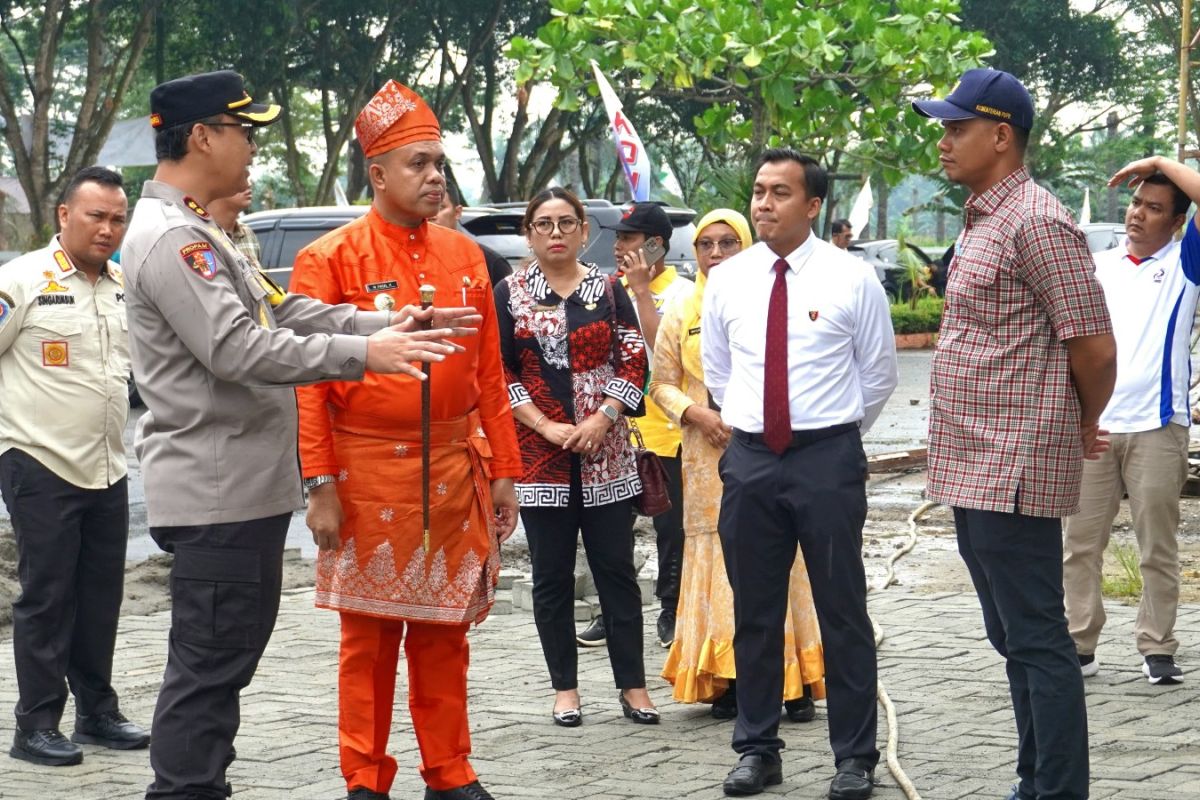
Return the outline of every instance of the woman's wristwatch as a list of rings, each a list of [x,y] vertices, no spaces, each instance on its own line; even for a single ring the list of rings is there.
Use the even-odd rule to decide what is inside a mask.
[[[601,403],[599,410],[614,424],[618,421],[619,413],[615,407],[604,403]]]
[[[333,483],[337,478],[331,474],[325,474],[303,479],[302,483],[305,490],[311,491],[319,486],[329,483]]]

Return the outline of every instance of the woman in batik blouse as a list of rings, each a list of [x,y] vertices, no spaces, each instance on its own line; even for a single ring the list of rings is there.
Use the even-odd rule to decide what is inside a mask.
[[[642,490],[624,416],[641,409],[648,357],[630,299],[595,267],[577,260],[589,234],[584,207],[570,191],[553,187],[538,194],[527,206],[523,226],[533,258],[525,267],[499,284],[495,291],[502,352],[523,461],[523,475],[515,484],[531,556],[535,621],[555,693],[553,722],[570,728],[582,723],[574,626],[575,558],[580,533],[597,589],[606,630],[610,658],[623,716],[635,722],[654,725],[660,718],[645,688],[641,599],[633,560],[632,501]]]

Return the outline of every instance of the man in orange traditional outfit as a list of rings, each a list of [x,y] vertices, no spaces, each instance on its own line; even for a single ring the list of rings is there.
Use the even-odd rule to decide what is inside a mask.
[[[421,380],[371,374],[363,381],[320,384],[299,389],[301,467],[310,491],[308,522],[319,548],[316,605],[340,611],[339,732],[341,766],[352,800],[387,798],[398,764],[386,751],[391,722],[399,644],[403,638],[409,673],[409,705],[421,755],[426,800],[491,800],[467,760],[470,752],[466,687],[468,626],[484,620],[492,604],[499,570],[499,544],[513,532],[518,508],[513,485],[521,464],[500,355],[497,324],[485,260],[480,248],[463,234],[425,222],[436,214],[446,191],[439,123],[427,105],[410,89],[390,80],[365,107],[355,123],[375,197],[369,214],[315,241],[297,257],[291,289],[321,299],[383,309],[418,302],[422,283],[436,287],[435,305],[473,306],[484,316],[479,337],[463,340],[466,350],[431,366],[430,529],[423,531],[421,493]]]

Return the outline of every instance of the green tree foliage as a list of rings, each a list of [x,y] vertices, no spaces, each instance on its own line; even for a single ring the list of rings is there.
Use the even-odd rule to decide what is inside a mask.
[[[519,62],[517,82],[543,77],[559,88],[558,106],[579,109],[587,91],[595,95],[588,59],[594,59],[617,87],[635,86],[624,94],[627,108],[651,98],[696,104],[693,117],[680,123],[692,126],[715,162],[748,153],[774,142],[792,143],[817,154],[852,148],[859,158],[877,163],[890,181],[897,181],[904,169],[936,166],[934,139],[919,133],[922,124],[909,107],[909,98],[947,89],[966,68],[978,65],[991,49],[983,35],[962,31],[955,16],[958,0],[841,0],[837,2],[782,0],[549,0],[553,17],[533,38],[514,38],[508,54]]]
[[[147,44],[157,0],[140,0],[120,3],[97,1],[47,0],[35,4],[0,0],[0,120],[12,163],[30,205],[33,226],[38,237],[49,236],[59,195],[70,177],[82,167],[94,163],[108,135]],[[29,130],[27,139],[22,136],[23,121]]]
[[[1120,30],[1115,16],[1077,10],[1068,0],[962,0],[963,26],[984,32],[996,47],[988,65],[1015,74],[1030,90],[1035,102],[1035,126],[1027,158],[1036,177],[1049,182],[1071,184],[1078,182],[1081,170],[1087,170],[1071,157],[1077,154],[1080,135],[1105,129],[1107,114],[1132,103],[1146,91],[1147,75],[1132,55],[1145,50],[1141,37]],[[1087,105],[1087,111],[1079,113],[1077,104]],[[1066,116],[1064,112],[1075,105],[1075,113]]]

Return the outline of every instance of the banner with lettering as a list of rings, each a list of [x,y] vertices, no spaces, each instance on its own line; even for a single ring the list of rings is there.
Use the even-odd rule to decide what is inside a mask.
[[[605,108],[611,126],[618,159],[621,163],[634,201],[639,202],[650,200],[651,170],[649,158],[641,139],[625,114],[621,102],[599,69],[595,61],[591,62]]]

